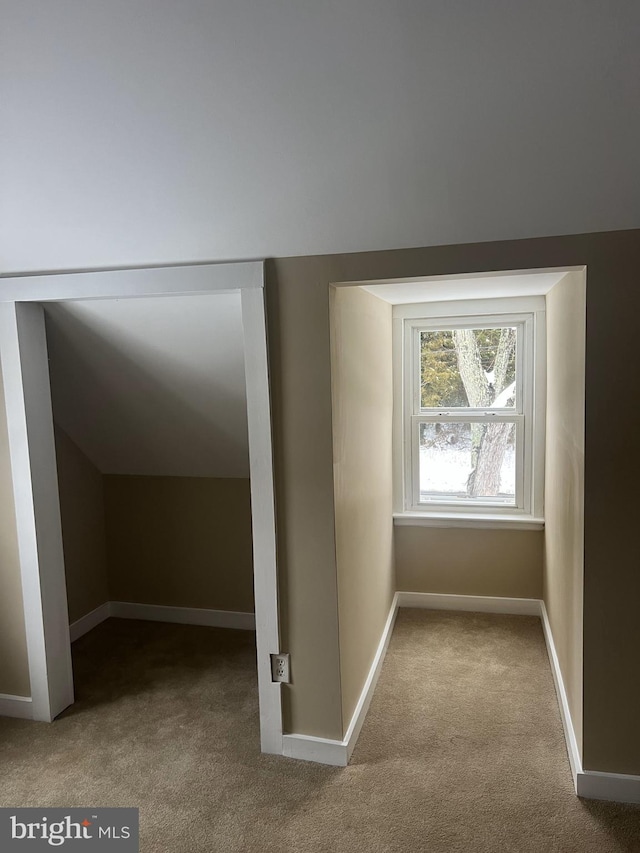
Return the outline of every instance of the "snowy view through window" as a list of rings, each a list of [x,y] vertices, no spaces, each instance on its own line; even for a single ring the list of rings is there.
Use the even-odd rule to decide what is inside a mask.
[[[420,457],[420,501],[431,500],[469,499],[468,487],[470,478],[475,468],[474,461],[473,443],[470,424],[443,424],[438,432],[439,424],[421,424]],[[515,500],[515,449],[513,440],[508,440],[499,470],[499,481],[497,490],[492,494],[477,494],[473,497],[484,498],[490,497],[506,504],[513,504]],[[481,424],[480,428],[483,432],[487,427]]]
[[[510,327],[481,329],[456,329],[420,332],[420,413],[425,416],[419,423],[419,489],[421,502],[440,501],[493,502],[515,505],[516,467],[516,438],[515,419],[508,414],[516,411],[516,328]],[[480,420],[472,420],[471,416],[480,414]]]

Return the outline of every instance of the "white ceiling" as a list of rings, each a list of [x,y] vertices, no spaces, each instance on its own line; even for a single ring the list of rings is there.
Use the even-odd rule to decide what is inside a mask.
[[[635,0],[583,0],[579,2],[479,0],[179,0],[89,0],[0,0],[0,187],[0,271],[11,272],[340,252],[640,227],[640,111],[638,107],[640,4]]]
[[[197,296],[45,303],[54,419],[103,473],[212,477],[248,477],[248,447],[240,295],[236,293]]]
[[[566,274],[566,270],[553,272],[513,274],[509,273],[501,274],[476,275],[463,277],[443,276],[426,279],[367,285],[362,285],[363,289],[391,304],[409,304],[425,302],[455,301],[472,299],[546,295]]]

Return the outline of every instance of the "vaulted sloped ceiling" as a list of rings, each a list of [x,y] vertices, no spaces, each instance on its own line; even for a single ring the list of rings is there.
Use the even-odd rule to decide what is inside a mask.
[[[637,0],[455,0],[163,0],[55,0],[6,0],[0,3],[0,271],[51,270],[348,252],[640,227],[640,111],[638,107],[640,4]]]
[[[248,477],[248,449],[241,310],[239,294],[218,294],[209,296],[84,301],[46,304],[46,315],[54,420],[103,473],[212,477]]]

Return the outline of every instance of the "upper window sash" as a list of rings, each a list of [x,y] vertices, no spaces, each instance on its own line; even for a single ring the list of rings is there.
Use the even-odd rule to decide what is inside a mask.
[[[430,319],[426,318],[415,318],[405,319],[405,356],[406,374],[405,399],[410,405],[408,413],[411,416],[434,413],[469,414],[525,414],[530,382],[529,371],[530,356],[529,352],[533,328],[533,313],[484,315]],[[514,407],[422,407],[421,402],[421,347],[420,336],[421,332],[450,331],[456,329],[479,329],[510,327],[516,328],[516,398]]]

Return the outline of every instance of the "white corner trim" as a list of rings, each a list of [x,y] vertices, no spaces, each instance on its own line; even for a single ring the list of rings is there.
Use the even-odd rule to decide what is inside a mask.
[[[561,716],[574,787],[578,791],[577,779],[582,770],[581,758],[573,725],[566,692],[545,603],[540,601],[540,612],[544,637],[547,649]]]
[[[241,294],[247,409],[252,520],[253,573],[254,587],[256,643],[261,751],[268,754],[282,754],[282,689],[272,683],[271,660],[270,655],[281,651],[278,584],[273,454],[268,350],[267,345],[265,294],[264,290],[244,289]]]
[[[155,621],[247,630],[255,630],[255,617],[254,613],[197,608],[178,607],[144,604],[128,602],[112,601],[109,606],[109,615],[116,618],[135,619],[147,621]]]
[[[63,549],[45,323],[43,308],[35,303],[10,302],[0,304],[0,362],[3,380],[20,571],[33,719],[50,722],[74,701]]]
[[[70,639],[72,643],[110,617],[110,602],[106,602],[69,625],[69,629],[70,635]]]
[[[31,697],[25,697],[7,694],[0,694],[0,717],[8,717],[31,720],[33,719],[33,705]]]
[[[495,613],[540,616],[540,600],[536,599],[462,595],[450,594],[407,592],[401,591],[397,593],[399,607],[420,608],[428,609],[473,612]]]
[[[600,771],[583,770],[581,758],[573,725],[566,692],[545,603],[541,600],[540,605],[541,621],[557,695],[573,780],[576,793],[581,798],[605,800],[625,803],[640,804],[640,776],[612,773]]]
[[[385,625],[371,667],[349,725],[344,740],[347,750],[347,759],[350,759],[366,717],[382,668],[395,623],[398,607],[398,593],[395,593]]]

